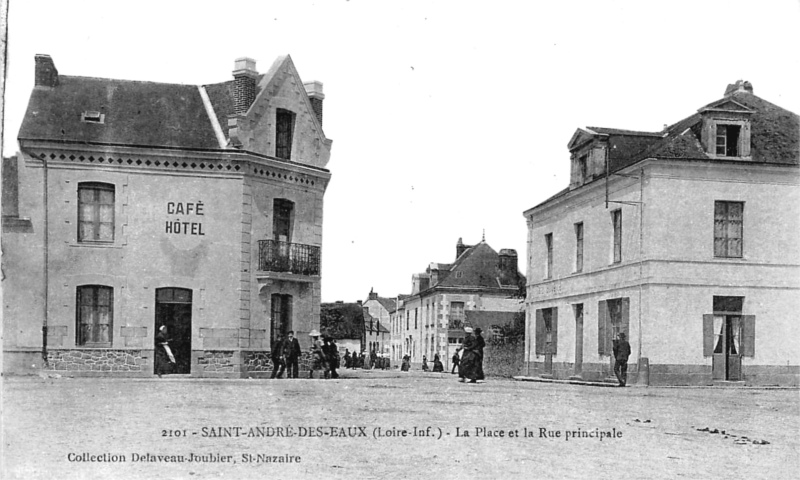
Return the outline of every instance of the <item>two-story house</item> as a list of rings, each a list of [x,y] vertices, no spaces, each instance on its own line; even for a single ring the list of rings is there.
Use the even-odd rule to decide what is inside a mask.
[[[800,188],[800,122],[797,115],[754,95],[751,83],[740,81],[727,87],[723,97],[658,133],[591,127],[577,130],[569,142],[571,179],[569,187],[524,213],[528,227],[528,271],[526,368],[531,375],[598,380],[613,377],[613,342],[619,332],[626,332],[632,348],[630,363],[631,380],[644,384],[712,384],[716,382],[743,382],[749,384],[797,384],[800,377],[800,325],[794,318],[800,307]]]
[[[277,335],[293,330],[304,347],[309,343],[307,332],[319,327],[323,196],[331,176],[326,168],[332,143],[322,131],[322,83],[303,83],[289,55],[278,58],[266,73],[259,73],[252,58],[236,59],[232,80],[208,85],[186,85],[61,75],[49,55],[35,56],[35,83],[19,135],[20,153],[12,168],[4,168],[3,184],[15,185],[13,207],[3,211],[4,371],[22,371],[38,368],[88,375],[152,376],[154,340],[158,327],[166,326],[176,361],[172,373],[196,376],[247,376],[263,374],[268,368],[268,349]]]
[[[403,299],[399,309],[399,331],[393,334],[393,343],[399,344],[401,357],[407,354],[416,365],[421,362],[424,355],[430,362],[437,353],[442,361],[449,369],[450,358],[464,339],[464,326],[482,327],[488,333],[491,328],[512,320],[514,312],[520,312],[524,306],[522,299],[526,278],[518,271],[516,251],[504,248],[498,253],[483,240],[475,245],[465,245],[460,238],[456,246],[456,258],[452,264],[430,263],[425,272],[412,275],[412,293]],[[400,342],[394,342],[394,335],[399,335]],[[470,313],[474,324],[470,326]]]

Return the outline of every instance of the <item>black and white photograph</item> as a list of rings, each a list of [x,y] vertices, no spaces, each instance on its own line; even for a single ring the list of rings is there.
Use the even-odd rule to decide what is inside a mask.
[[[0,0],[2,211],[0,304],[2,309],[0,478],[7,479],[659,479],[792,478],[800,468],[800,4],[797,0],[556,1],[356,0],[118,0]]]

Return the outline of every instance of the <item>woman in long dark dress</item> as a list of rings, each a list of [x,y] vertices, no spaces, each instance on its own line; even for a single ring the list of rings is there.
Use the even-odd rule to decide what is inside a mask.
[[[478,365],[479,359],[477,351],[477,344],[476,339],[472,334],[473,331],[471,327],[465,327],[466,336],[463,343],[461,359],[459,365],[459,382],[465,382],[468,378],[470,383],[476,383],[478,375]]]
[[[170,354],[168,354],[168,345],[167,330],[166,326],[161,326],[155,337],[155,356],[154,360],[155,372],[159,378],[164,374],[169,374],[172,369],[172,363],[174,363],[174,357],[170,359]]]
[[[433,367],[433,372],[443,372],[444,368],[442,363],[438,354],[434,354]]]

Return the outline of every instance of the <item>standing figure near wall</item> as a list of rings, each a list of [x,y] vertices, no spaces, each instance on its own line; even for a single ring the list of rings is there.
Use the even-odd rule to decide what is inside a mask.
[[[160,379],[163,374],[169,374],[172,370],[172,366],[175,362],[175,359],[168,344],[169,340],[167,337],[167,327],[162,324],[155,338],[155,357],[154,362],[155,368],[155,372]]]
[[[324,378],[328,378],[330,374],[327,358],[324,352],[323,344],[320,340],[320,333],[315,329],[308,334],[312,337],[311,354],[311,365],[309,373],[309,378],[313,378],[314,370],[321,370]]]
[[[477,344],[476,339],[473,335],[473,330],[470,326],[464,328],[466,334],[462,349],[462,354],[459,365],[459,382],[464,382],[469,378],[469,383],[477,383],[479,358],[477,351]]]

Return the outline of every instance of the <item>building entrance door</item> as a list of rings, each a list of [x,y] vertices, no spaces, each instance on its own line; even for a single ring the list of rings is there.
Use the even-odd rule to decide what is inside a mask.
[[[740,342],[742,319],[740,315],[714,315],[714,351],[712,357],[712,379],[717,380],[721,380],[736,381],[741,380],[741,347]]]
[[[156,306],[155,310],[156,334],[160,325],[166,325],[168,342],[175,358],[175,363],[171,373],[178,374],[191,374],[191,346],[192,330],[191,326],[192,306],[192,290],[177,288],[161,288],[156,290]]]

